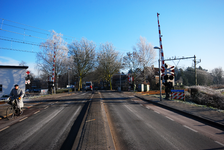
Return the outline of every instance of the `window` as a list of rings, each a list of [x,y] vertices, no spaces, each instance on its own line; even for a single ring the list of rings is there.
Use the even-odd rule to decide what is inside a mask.
[[[0,84],[0,92],[2,92],[2,84]]]

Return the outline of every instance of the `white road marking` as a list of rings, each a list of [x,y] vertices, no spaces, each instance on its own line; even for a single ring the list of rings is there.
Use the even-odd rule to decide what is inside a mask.
[[[62,108],[60,108],[54,111],[49,115],[44,117],[43,120],[39,121],[38,123],[33,126],[29,128],[25,131],[24,130],[23,134],[17,136],[17,140],[13,140],[15,141],[9,145],[6,146],[8,146],[7,149],[15,149],[18,144],[19,146],[19,144],[24,142],[25,141],[35,133],[42,128],[44,127],[42,126],[44,126],[56,116],[63,110],[63,106]],[[4,148],[5,147],[1,148],[4,149]]]
[[[39,111],[37,111],[33,114],[36,114],[40,112],[40,109]]]
[[[217,141],[214,141],[217,143],[221,145],[222,146],[224,146],[224,144],[221,143]]]
[[[159,135],[170,144],[176,149],[178,149],[172,142],[160,133],[151,125],[145,122],[143,118],[138,115],[137,115],[136,111],[135,111],[127,106],[125,104],[126,109],[127,108],[139,118],[144,121],[146,125],[150,128],[155,129],[153,130],[159,134],[157,135]]]
[[[199,132],[185,125],[183,125],[184,127],[189,129],[193,131],[194,132]]]
[[[0,130],[0,132],[10,127],[11,126],[8,126]]]
[[[18,121],[20,122],[28,118],[29,117],[26,117],[20,120]]]
[[[160,112],[154,111],[155,113],[160,114]]]
[[[164,116],[167,118],[172,121],[175,121],[173,119],[167,116]]]
[[[43,109],[46,109],[50,106],[47,106]]]

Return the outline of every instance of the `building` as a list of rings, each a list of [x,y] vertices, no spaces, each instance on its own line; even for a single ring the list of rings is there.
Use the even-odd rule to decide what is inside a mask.
[[[128,77],[127,75],[122,73],[123,74],[118,73],[112,76],[112,88],[115,90],[119,90],[117,89],[121,87],[121,90],[126,91],[127,91],[129,86]]]
[[[25,91],[25,84],[26,68],[27,70],[28,66],[12,66],[0,65],[0,98],[3,95],[9,95],[12,88],[14,88],[14,85],[17,84],[18,84],[20,88],[24,91]]]

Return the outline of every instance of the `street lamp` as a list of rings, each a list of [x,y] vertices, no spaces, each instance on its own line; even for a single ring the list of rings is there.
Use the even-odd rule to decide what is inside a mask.
[[[68,87],[69,85],[68,90],[68,92],[69,94],[70,86],[69,74],[69,70],[71,70],[71,68],[68,68]]]
[[[120,74],[120,90],[119,90],[121,93],[121,71]]]
[[[158,59],[159,67],[159,80],[160,94],[160,101],[162,101],[162,95],[161,82],[161,65],[160,67],[161,54],[159,50],[159,61]],[[158,49],[161,50],[160,47],[154,47],[154,49]]]

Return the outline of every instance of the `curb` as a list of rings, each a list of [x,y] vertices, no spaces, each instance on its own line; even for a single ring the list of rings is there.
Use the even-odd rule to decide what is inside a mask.
[[[187,117],[198,121],[203,123],[214,127],[224,131],[224,125],[219,123],[215,122],[212,120],[208,118],[206,118],[192,114],[188,112],[179,110],[175,108],[169,107],[171,106],[164,105],[160,103],[148,100],[142,97],[134,95],[136,97],[142,100],[146,101],[155,105],[169,110],[182,115]]]

